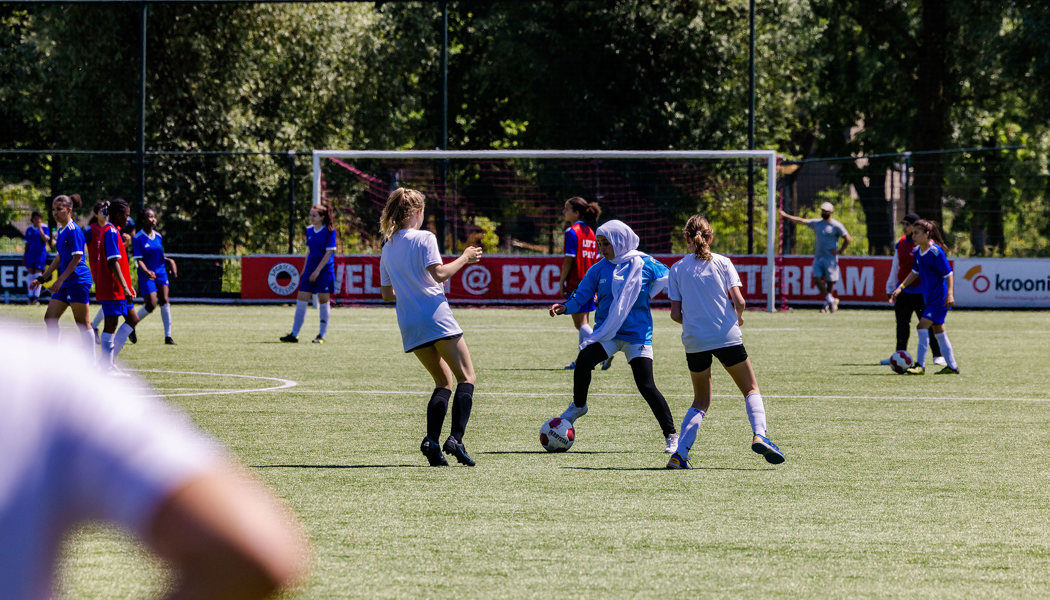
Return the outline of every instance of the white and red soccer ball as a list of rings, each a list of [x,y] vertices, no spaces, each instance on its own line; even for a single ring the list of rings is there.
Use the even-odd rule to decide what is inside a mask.
[[[910,354],[906,350],[901,350],[895,352],[890,358],[890,367],[895,373],[904,374],[907,369],[913,365],[913,360]]]
[[[575,436],[575,431],[573,425],[566,419],[559,417],[548,419],[541,427],[540,432],[540,443],[547,452],[565,452],[572,446]]]

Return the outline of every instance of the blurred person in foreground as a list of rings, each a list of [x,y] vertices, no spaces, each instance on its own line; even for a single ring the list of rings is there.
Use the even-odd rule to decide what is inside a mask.
[[[5,383],[0,405],[0,531],[0,596],[13,600],[50,598],[62,539],[86,521],[106,521],[132,532],[173,569],[172,583],[163,598],[257,599],[293,584],[304,576],[308,562],[307,541],[290,511],[267,488],[215,442],[198,431],[184,415],[151,396],[150,391],[134,379],[116,379],[99,370],[84,350],[48,342],[18,330],[22,326],[0,319],[0,377]],[[54,386],[43,383],[49,364],[62,364],[65,380],[77,384]],[[40,363],[39,356],[50,356],[48,363]]]

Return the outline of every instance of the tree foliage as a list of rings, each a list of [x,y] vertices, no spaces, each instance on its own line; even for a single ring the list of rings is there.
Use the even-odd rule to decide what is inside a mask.
[[[185,251],[281,251],[287,242],[289,181],[300,197],[294,215],[305,216],[306,162],[289,158],[287,151],[320,148],[430,149],[551,148],[649,149],[747,147],[748,3],[743,0],[538,0],[526,2],[449,1],[448,135],[442,136],[441,14],[438,2],[148,4],[146,147],[152,151],[229,151],[263,153],[259,155],[181,157],[151,154],[144,203],[159,206],[174,242]],[[945,198],[964,193],[964,202],[949,203],[951,220],[970,231],[974,252],[1005,252],[1012,240],[1047,236],[1045,201],[1050,83],[1050,19],[1043,3],[1032,0],[772,0],[757,2],[757,145],[794,157],[892,154],[945,148],[1024,145],[1024,153],[988,154],[981,172],[959,173],[949,159],[914,162],[917,208],[926,217],[941,219]],[[4,148],[62,148],[129,151],[138,148],[140,3],[78,3],[74,4],[6,4],[0,7],[0,146]],[[864,209],[870,252],[879,252],[893,240],[882,184],[887,161],[873,160],[842,170],[843,183],[852,184]],[[3,169],[46,185],[90,168],[33,155]],[[134,196],[138,180],[128,158],[97,192]],[[1033,181],[1042,193],[1017,195],[1006,181]],[[693,198],[668,211],[703,210],[709,201]],[[217,224],[202,236],[200,222]]]

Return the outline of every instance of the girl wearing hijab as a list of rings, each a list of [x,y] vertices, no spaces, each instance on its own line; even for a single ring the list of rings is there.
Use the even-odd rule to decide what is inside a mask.
[[[660,426],[666,442],[665,452],[672,453],[677,449],[678,436],[668,404],[654,383],[652,342],[653,324],[649,301],[667,286],[668,268],[638,249],[639,239],[630,227],[618,220],[611,220],[598,227],[596,234],[599,253],[603,258],[588,270],[577,288],[577,293],[563,304],[554,304],[549,309],[549,315],[574,314],[584,310],[586,301],[596,296],[595,326],[592,332],[582,340],[574,371],[573,401],[560,417],[573,422],[588,412],[587,398],[592,369],[618,351],[623,351],[631,368],[637,388],[650,407]]]

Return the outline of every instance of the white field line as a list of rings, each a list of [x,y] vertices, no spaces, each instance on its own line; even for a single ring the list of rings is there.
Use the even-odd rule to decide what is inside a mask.
[[[314,390],[298,389],[296,393],[310,394],[403,395],[415,397],[432,393],[433,389],[396,391],[390,390]],[[920,398],[908,397],[907,401],[923,400],[954,401],[1009,401],[1043,403],[1050,402],[1050,398],[1026,398],[930,396]],[[814,399],[851,400],[888,400],[882,396],[813,395],[777,395],[763,394],[763,398],[778,399]],[[509,396],[534,397],[540,393],[546,396],[557,396],[572,397],[572,392],[487,392],[476,392],[474,396]],[[588,397],[638,397],[638,392],[624,393],[601,393],[591,391]],[[740,398],[740,394],[713,394],[713,398]],[[692,398],[693,394],[663,394],[669,398]]]
[[[206,390],[200,389],[194,392],[172,393],[160,393],[151,397],[176,397],[187,396],[220,395],[277,391],[294,387],[299,384],[294,381],[275,377],[220,373],[196,372],[148,369],[143,369],[139,372],[175,374],[248,379],[277,382],[281,385],[262,388],[252,388],[221,390]],[[180,390],[185,388],[174,388]]]
[[[275,377],[233,374],[147,369],[143,369],[142,372],[236,378],[279,382],[280,385],[261,388],[223,389],[179,388],[154,388],[158,393],[153,397],[175,397],[267,392],[286,390],[298,386],[298,382]],[[295,393],[310,394],[341,395],[399,395],[416,397],[429,394],[433,389],[407,390],[311,390],[299,388]],[[909,401],[917,400],[994,402],[1009,401],[1035,403],[1050,403],[1050,398],[961,397],[951,396],[928,396],[921,398],[908,398]],[[763,394],[764,398],[775,399],[854,400],[888,400],[883,396],[831,395],[779,395]],[[486,392],[482,391],[475,394],[482,397],[490,395],[520,397],[535,397],[539,392]],[[638,392],[608,393],[590,392],[591,397],[636,397]],[[571,392],[557,392],[543,391],[545,396],[571,397]],[[670,398],[693,398],[692,394],[664,394]],[[739,398],[739,394],[713,394],[714,398]],[[194,392],[183,392],[187,389],[194,389]]]

